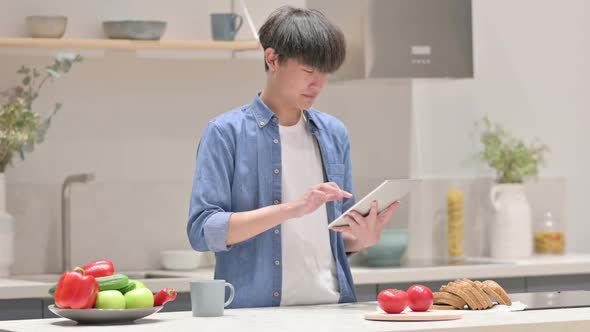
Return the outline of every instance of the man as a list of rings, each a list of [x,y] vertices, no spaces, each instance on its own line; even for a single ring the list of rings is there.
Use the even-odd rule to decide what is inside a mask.
[[[219,116],[210,121],[199,143],[187,230],[192,247],[198,251],[212,251],[216,253],[215,279],[224,279],[235,286],[236,294],[231,308],[349,302],[355,302],[356,298],[347,255],[377,243],[382,229],[400,203],[396,202],[379,213],[375,202],[369,215],[365,217],[354,211],[347,216],[349,224],[329,231],[326,225],[354,204],[349,139],[346,127],[334,117],[310,108],[326,83],[329,74],[337,70],[345,59],[345,41],[342,32],[318,11],[283,7],[271,14],[260,30],[259,37],[263,47],[267,82],[262,92],[256,95],[251,103]]]

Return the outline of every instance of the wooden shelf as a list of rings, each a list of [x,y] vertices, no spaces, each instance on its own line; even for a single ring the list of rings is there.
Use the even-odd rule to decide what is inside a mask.
[[[40,38],[0,38],[0,48],[30,48],[53,49],[102,49],[125,50],[145,50],[149,49],[164,50],[210,50],[241,51],[258,50],[260,46],[259,42],[255,40],[233,41],[191,40],[169,40],[151,41],[129,40],[105,39],[72,39],[66,38],[62,39]]]

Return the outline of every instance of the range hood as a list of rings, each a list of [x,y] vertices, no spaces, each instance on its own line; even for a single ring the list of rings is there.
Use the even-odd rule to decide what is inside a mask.
[[[347,57],[342,67],[331,78],[336,81],[361,79],[414,78],[473,78],[472,18],[471,0],[306,0],[307,7],[320,10],[331,20],[341,28],[347,40]]]

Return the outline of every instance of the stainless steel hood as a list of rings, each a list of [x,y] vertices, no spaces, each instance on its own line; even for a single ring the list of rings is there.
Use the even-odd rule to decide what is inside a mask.
[[[332,76],[333,80],[400,78],[473,78],[472,18],[471,0],[306,0],[307,7],[320,10],[344,31],[347,42],[347,57],[341,69]]]

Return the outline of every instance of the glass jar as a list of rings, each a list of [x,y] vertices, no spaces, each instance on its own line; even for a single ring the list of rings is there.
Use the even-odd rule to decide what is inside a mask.
[[[538,254],[564,254],[565,250],[565,233],[562,226],[558,223],[551,212],[547,211],[544,215],[541,223],[536,225],[534,235],[534,251]]]

